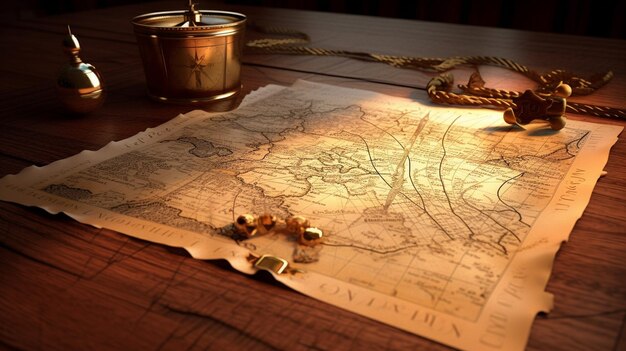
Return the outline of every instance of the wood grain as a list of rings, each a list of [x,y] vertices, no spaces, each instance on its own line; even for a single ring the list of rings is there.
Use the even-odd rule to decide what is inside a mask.
[[[41,210],[0,202],[0,347],[31,350],[116,349],[177,350],[181,349],[316,350],[447,350],[445,346],[314,300],[286,288],[262,273],[254,276],[239,274],[222,261],[208,262],[191,259],[186,252],[141,241],[113,232],[80,224],[63,215],[52,215]],[[123,139],[162,123],[192,108],[154,103],[145,96],[141,64],[129,20],[137,14],[179,7],[179,1],[124,6],[89,12],[9,23],[2,28],[0,67],[0,175],[13,174],[31,164],[42,166],[87,149],[96,150],[113,140]],[[314,46],[393,54],[439,57],[462,55],[491,55],[507,57],[542,71],[559,67],[590,74],[610,69],[616,73],[614,81],[593,95],[577,100],[626,108],[626,42],[622,41],[402,20],[287,10],[219,5],[226,9],[245,12],[252,22],[298,29],[311,35]],[[569,240],[558,252],[547,290],[555,295],[555,310],[536,318],[528,345],[529,350],[626,350],[626,343],[626,142],[617,141],[606,168],[608,175],[600,179],[586,211],[575,227]],[[270,83],[287,85],[301,79],[372,90],[397,96],[424,99],[423,88],[432,75],[342,58],[268,55],[246,55],[243,71],[244,94]],[[108,97],[102,109],[81,118],[68,118],[59,107],[54,88],[54,77],[64,59],[59,44],[68,22],[82,42],[84,60],[97,66],[105,78]],[[530,82],[504,70],[480,67],[488,83],[504,88],[529,86]],[[233,109],[236,100],[204,107],[209,110]],[[623,121],[610,121],[584,115],[570,118],[625,125]],[[467,69],[455,72],[460,82],[469,74]]]

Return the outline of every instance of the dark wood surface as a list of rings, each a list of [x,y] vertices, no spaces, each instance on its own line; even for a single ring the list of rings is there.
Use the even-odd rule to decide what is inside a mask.
[[[266,273],[248,277],[233,270],[223,261],[208,262],[191,259],[185,251],[152,244],[108,230],[89,227],[61,215],[51,215],[42,210],[1,202],[0,207],[0,346],[9,349],[50,350],[112,349],[149,350],[163,349],[332,350],[443,350],[447,347],[303,296],[275,282]],[[192,108],[155,103],[145,96],[144,77],[129,19],[141,13],[178,8],[181,1],[119,7],[52,17],[13,19],[5,15],[0,35],[0,174],[13,174],[32,164],[42,166],[85,150],[96,150],[113,140],[125,139],[149,127],[156,126]],[[626,108],[626,41],[611,40],[391,19],[263,8],[218,6],[246,13],[254,23],[294,28],[309,33],[316,47],[419,56],[489,55],[507,57],[541,71],[563,68],[586,74],[612,69],[615,73],[614,81],[593,95],[575,100]],[[528,350],[626,350],[626,140],[615,144],[606,168],[608,175],[600,179],[585,213],[557,255],[547,290],[556,296],[553,312],[536,317],[528,345]],[[428,74],[342,58],[268,55],[246,55],[243,71],[244,94],[269,83],[286,84],[302,79],[377,91],[397,96],[423,98]],[[65,59],[59,47],[66,25],[71,24],[83,47],[82,59],[97,66],[105,78],[108,95],[103,108],[83,117],[68,117],[61,108],[53,88],[58,70]],[[489,85],[510,89],[532,86],[527,80],[500,69],[480,68]],[[571,114],[572,119],[626,125],[622,122]],[[205,107],[211,110],[230,108],[228,101]],[[462,82],[468,72],[455,72]]]

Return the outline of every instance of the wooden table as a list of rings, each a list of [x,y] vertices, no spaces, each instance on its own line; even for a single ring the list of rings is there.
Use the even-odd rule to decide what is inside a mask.
[[[231,269],[227,263],[194,260],[183,250],[152,244],[108,230],[91,228],[61,215],[51,215],[42,210],[2,202],[0,208],[0,348],[60,350],[101,349],[143,349],[352,350],[377,349],[402,350],[441,350],[447,347],[303,296],[274,282],[269,275],[246,276]],[[96,150],[111,141],[127,138],[149,127],[156,126],[192,108],[159,104],[146,98],[141,63],[129,20],[137,14],[178,8],[180,1],[127,6],[46,18],[7,19],[1,29],[0,88],[0,175],[13,174],[32,164],[42,166],[87,149]],[[622,41],[390,19],[286,10],[215,5],[220,8],[241,11],[254,23],[287,27],[308,33],[317,47],[392,54],[439,57],[462,55],[490,55],[510,58],[541,71],[559,67],[586,74],[612,69],[615,73],[614,81],[593,95],[575,100],[626,108],[626,41]],[[609,175],[600,179],[585,213],[558,254],[547,289],[556,296],[553,312],[536,318],[527,348],[533,350],[626,350],[626,142],[623,138],[614,146],[606,169]],[[343,58],[269,55],[246,55],[243,70],[244,94],[269,83],[288,85],[300,79],[371,90],[398,96],[424,98],[424,86],[432,75]],[[60,108],[54,89],[56,73],[65,59],[59,45],[68,23],[83,45],[82,59],[97,66],[104,77],[108,94],[104,107],[84,117],[67,117]],[[532,86],[527,80],[500,69],[480,68],[489,85],[510,89]],[[570,118],[625,125],[625,122],[574,115]],[[226,108],[223,103],[206,107],[215,110]],[[463,82],[468,72],[457,72]]]

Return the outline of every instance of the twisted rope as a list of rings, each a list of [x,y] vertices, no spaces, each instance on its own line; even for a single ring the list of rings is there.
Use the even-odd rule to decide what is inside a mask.
[[[252,26],[259,32],[271,35],[280,35],[288,38],[265,38],[253,40],[245,43],[249,50],[258,53],[346,57],[365,61],[382,63],[395,67],[437,73],[444,73],[459,66],[473,66],[488,65],[504,68],[521,74],[537,83],[536,93],[550,94],[560,83],[567,83],[572,89],[572,95],[589,95],[609,82],[614,74],[610,71],[587,79],[579,77],[567,71],[558,69],[542,74],[537,73],[526,66],[509,59],[491,56],[461,56],[445,58],[431,58],[389,55],[309,47],[304,45],[310,43],[309,35],[298,31],[277,27],[266,27]],[[451,93],[453,77],[448,74],[441,74],[430,81],[427,86],[427,92],[432,101],[441,104],[469,105],[478,106],[491,106],[501,108],[516,107],[512,99],[521,96],[519,92],[495,89],[485,88],[482,79],[476,84],[460,85],[465,94]],[[626,119],[626,111],[622,109],[571,102],[567,102],[566,112],[588,114],[600,117]]]
[[[492,106],[500,108],[507,108],[516,106],[510,98],[505,98],[503,94],[495,94],[495,93],[480,95],[457,94],[449,91],[452,88],[453,78],[451,74],[442,74],[432,79],[427,86],[427,92],[431,100],[436,103],[445,104],[483,106]]]

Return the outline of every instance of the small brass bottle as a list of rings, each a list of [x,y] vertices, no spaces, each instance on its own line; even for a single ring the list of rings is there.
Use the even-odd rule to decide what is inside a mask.
[[[64,38],[62,43],[64,52],[68,55],[69,61],[61,69],[57,82],[57,89],[59,98],[66,109],[70,112],[80,114],[89,112],[94,110],[102,105],[104,98],[101,76],[94,66],[83,62],[78,55],[80,51],[80,45],[76,37],[72,33],[68,25],[68,35]]]

